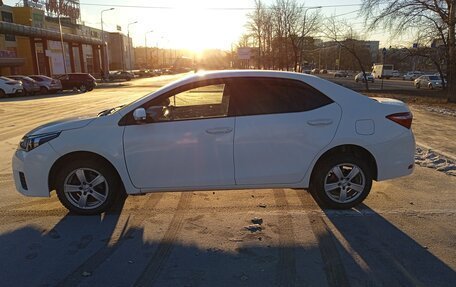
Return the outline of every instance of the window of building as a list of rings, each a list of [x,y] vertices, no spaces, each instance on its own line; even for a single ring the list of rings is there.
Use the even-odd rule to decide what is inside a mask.
[[[3,11],[1,12],[2,20],[6,22],[13,23],[13,17],[12,13]],[[16,40],[14,35],[9,34],[5,34],[5,40],[8,41],[14,41]]]

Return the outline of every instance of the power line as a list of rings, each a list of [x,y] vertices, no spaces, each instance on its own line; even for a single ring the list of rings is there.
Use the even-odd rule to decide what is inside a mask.
[[[104,7],[127,8],[152,9],[172,10],[185,9],[190,9],[187,7],[163,6],[159,6],[137,5],[113,4],[91,3],[80,3],[81,6],[91,6]],[[202,7],[201,10],[211,10],[232,11],[254,10],[258,8],[252,7]],[[318,7],[325,8],[351,7],[358,7],[363,4],[346,4],[324,5]],[[274,9],[271,7],[265,7],[262,9]],[[311,8],[306,6],[305,6],[302,8]]]

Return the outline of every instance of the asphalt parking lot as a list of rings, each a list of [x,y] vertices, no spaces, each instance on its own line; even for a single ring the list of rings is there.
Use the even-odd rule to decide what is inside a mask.
[[[78,216],[70,214],[61,205],[53,193],[50,198],[25,198],[15,191],[11,177],[11,157],[22,135],[40,124],[65,117],[96,113],[104,109],[129,102],[181,76],[177,75],[134,80],[126,84],[115,84],[102,86],[89,93],[64,93],[55,95],[0,99],[0,276],[3,286],[454,286],[456,281],[456,177],[428,168],[417,166],[411,176],[374,184],[371,192],[364,204],[353,210],[337,211],[320,208],[306,190],[281,189],[177,192],[160,193],[124,198],[111,213],[100,216]],[[418,107],[412,107],[415,117],[413,128],[418,142],[452,155],[456,155],[456,118],[430,112]]]

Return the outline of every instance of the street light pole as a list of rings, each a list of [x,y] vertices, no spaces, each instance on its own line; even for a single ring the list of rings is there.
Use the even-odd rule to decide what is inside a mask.
[[[300,64],[301,72],[303,71],[302,67],[303,63],[303,48],[305,32],[306,19],[306,15],[309,9],[310,10],[315,9],[319,9],[323,7],[321,6],[315,6],[313,7],[309,7],[304,10],[303,26],[302,31],[301,47],[300,60]]]
[[[129,59],[129,63],[130,73],[132,69],[131,58],[131,42],[130,38],[129,29],[130,25],[138,23],[138,21],[136,21],[129,23],[127,26],[127,33],[128,49]]]
[[[107,43],[105,43],[104,38],[103,19],[103,12],[114,10],[114,8],[110,8],[101,11],[101,30],[102,46],[104,50],[103,73],[102,77],[106,79],[108,78],[109,74],[109,57],[108,52]]]
[[[145,33],[145,68],[147,69],[149,65],[148,64],[148,55],[147,51],[148,53],[147,40],[147,35],[148,33],[152,33],[154,31],[152,30],[151,30]]]
[[[387,51],[386,48],[383,48],[382,51],[382,56],[383,54],[382,61],[382,65],[381,80],[382,78],[381,85],[381,90],[383,90],[383,86],[384,78],[383,74],[384,68],[385,59]]]

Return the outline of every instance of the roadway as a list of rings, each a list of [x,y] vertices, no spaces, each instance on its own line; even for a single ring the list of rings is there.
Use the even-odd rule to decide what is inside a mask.
[[[156,193],[143,196],[129,197],[121,201],[113,212],[99,216],[76,216],[68,213],[60,204],[54,194],[44,199],[23,197],[15,191],[10,172],[11,157],[22,135],[36,126],[49,121],[71,116],[94,114],[104,109],[129,102],[181,76],[180,75],[134,80],[126,84],[105,85],[88,93],[65,93],[54,95],[22,98],[0,99],[0,277],[4,286],[335,286],[453,286],[456,281],[456,178],[434,170],[417,166],[412,176],[374,184],[371,193],[364,204],[353,210],[341,211],[321,209],[305,190],[281,189]],[[438,143],[449,152],[453,151],[456,136],[454,118],[436,115],[420,110],[417,116],[417,138],[431,145]],[[436,132],[431,138],[426,134],[426,124],[439,121],[448,128],[447,133]],[[263,218],[262,229],[252,232],[246,229],[254,217]]]

